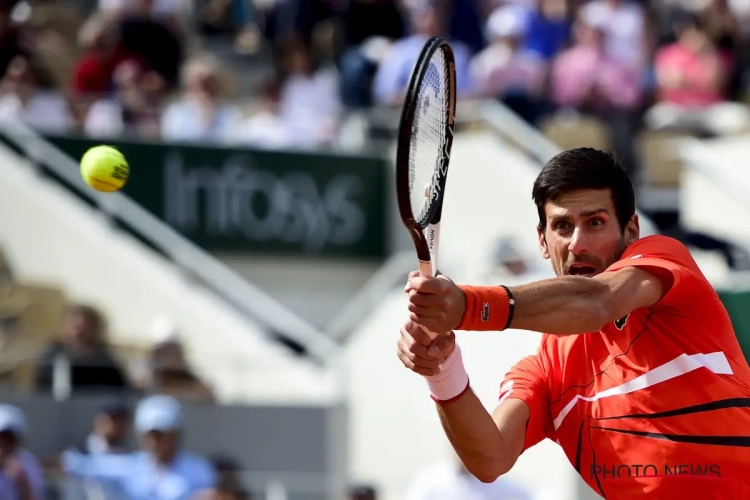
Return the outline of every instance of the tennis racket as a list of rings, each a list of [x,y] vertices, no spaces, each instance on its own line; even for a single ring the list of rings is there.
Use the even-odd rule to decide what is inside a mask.
[[[433,276],[437,274],[438,251],[441,216],[452,144],[456,102],[455,61],[453,51],[448,41],[439,37],[433,37],[425,44],[412,72],[401,116],[397,148],[396,175],[397,200],[402,221],[413,239],[419,263],[419,268],[421,276]],[[433,338],[437,335],[427,332]]]

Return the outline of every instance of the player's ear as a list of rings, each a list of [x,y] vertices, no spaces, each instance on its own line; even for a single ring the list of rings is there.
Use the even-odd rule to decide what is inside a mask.
[[[626,246],[628,246],[635,242],[639,238],[640,230],[639,219],[638,214],[634,214],[631,218],[626,225],[624,233],[624,238]]]
[[[538,238],[540,247],[541,254],[544,259],[549,259],[550,257],[545,234],[540,224],[537,227]]]

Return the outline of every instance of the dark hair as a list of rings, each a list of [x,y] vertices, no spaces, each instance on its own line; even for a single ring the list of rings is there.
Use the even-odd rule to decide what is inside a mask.
[[[106,321],[102,313],[95,307],[84,304],[75,304],[68,307],[66,313],[66,317],[78,316],[82,316],[92,323],[95,330],[100,334],[106,329]]]
[[[577,148],[561,152],[548,161],[534,182],[532,197],[537,207],[539,218],[539,230],[546,229],[546,217],[545,206],[548,201],[554,201],[567,192],[582,189],[610,189],[619,225],[622,231],[635,212],[635,197],[632,183],[623,166],[613,154],[591,148]]]

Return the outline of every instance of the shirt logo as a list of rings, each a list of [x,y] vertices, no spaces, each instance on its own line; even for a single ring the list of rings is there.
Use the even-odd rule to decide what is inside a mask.
[[[483,322],[487,322],[489,320],[490,316],[490,307],[489,303],[485,302],[486,303],[483,303],[481,314],[481,318]]]
[[[638,255],[634,255],[629,258],[633,259],[637,259],[642,257],[642,254],[636,254]]]
[[[615,324],[615,325],[618,330],[622,330],[626,324],[629,314],[626,315],[613,323]]]
[[[513,380],[510,380],[501,386],[500,391],[499,402],[501,402],[508,398],[513,392]]]

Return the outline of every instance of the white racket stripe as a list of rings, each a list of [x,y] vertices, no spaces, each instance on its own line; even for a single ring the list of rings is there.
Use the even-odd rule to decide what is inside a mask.
[[[438,223],[429,225],[424,231],[430,254],[430,262],[420,261],[419,266],[420,275],[424,277],[434,277],[437,273],[438,254],[440,231],[440,223]],[[423,327],[423,329],[431,339],[437,338],[438,334],[434,333]]]

